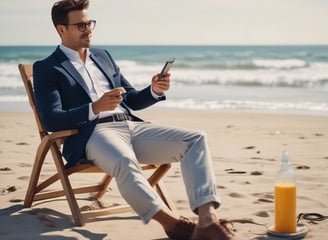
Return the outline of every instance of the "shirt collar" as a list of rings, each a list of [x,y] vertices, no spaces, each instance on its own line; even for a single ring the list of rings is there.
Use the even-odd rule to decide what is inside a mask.
[[[75,62],[82,62],[82,59],[81,61],[80,56],[78,52],[70,48],[65,46],[62,44],[60,44],[59,47],[69,59],[70,61]],[[89,59],[90,55],[90,51],[88,47],[87,50],[87,58],[85,59]]]

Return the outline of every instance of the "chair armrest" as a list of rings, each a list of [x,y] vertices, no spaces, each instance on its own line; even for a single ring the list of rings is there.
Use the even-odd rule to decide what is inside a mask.
[[[59,140],[63,140],[67,137],[74,135],[78,133],[78,130],[74,129],[69,129],[71,130],[66,130],[53,132],[48,135],[49,137],[48,141],[52,142],[55,141]]]
[[[74,129],[70,130],[66,130],[53,132],[48,135],[45,135],[41,140],[41,142],[38,147],[36,155],[36,159],[39,161],[43,161],[52,144],[54,143],[58,144],[57,145],[58,148],[59,146],[65,138],[76,134],[78,133],[78,130]]]

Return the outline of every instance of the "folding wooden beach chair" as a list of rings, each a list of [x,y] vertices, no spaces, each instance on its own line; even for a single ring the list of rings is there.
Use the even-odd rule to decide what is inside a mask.
[[[35,104],[33,88],[33,73],[31,64],[19,64],[19,70],[24,83],[30,106],[31,106],[37,125],[41,141],[37,149],[31,176],[24,203],[24,207],[31,207],[33,202],[48,199],[56,198],[62,196],[66,196],[73,217],[76,224],[80,226],[84,225],[86,219],[89,218],[132,211],[129,206],[125,205],[116,206],[104,209],[86,211],[82,211],[79,207],[76,199],[75,194],[88,193],[94,194],[95,199],[100,199],[105,193],[113,177],[106,174],[99,168],[89,163],[80,163],[72,167],[66,168],[64,162],[60,149],[64,139],[69,136],[76,134],[78,130],[67,130],[49,133],[45,130],[40,120]],[[148,179],[151,185],[156,189],[160,196],[169,208],[173,210],[174,206],[169,199],[161,182],[162,178],[170,168],[172,164],[164,164],[159,166],[151,165],[141,165],[143,170],[151,170],[153,171]],[[91,186],[84,186],[72,189],[70,175],[74,173],[104,173],[104,177],[99,184]],[[51,152],[52,158],[55,164],[57,172],[46,180],[40,183],[39,179],[42,167],[46,156],[48,152]],[[46,188],[59,180],[62,186],[62,190],[54,191],[50,191]]]

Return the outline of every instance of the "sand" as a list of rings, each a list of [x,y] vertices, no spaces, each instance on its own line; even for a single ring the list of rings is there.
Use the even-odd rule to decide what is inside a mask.
[[[203,130],[207,133],[215,170],[219,193],[223,201],[222,206],[217,210],[219,217],[233,221],[232,227],[238,239],[281,239],[267,234],[267,229],[274,221],[273,191],[276,172],[280,169],[281,153],[286,149],[290,152],[293,168],[297,177],[297,213],[319,213],[328,216],[328,117],[296,115],[278,115],[247,113],[232,113],[161,110],[142,111],[138,115],[145,119],[162,124]],[[39,139],[32,113],[0,112],[0,157],[1,161],[0,172],[0,239],[66,239],[121,240],[132,239],[137,240],[168,239],[159,224],[153,221],[146,225],[141,222],[134,212],[105,217],[88,221],[84,227],[76,227],[72,221],[66,200],[62,198],[51,201],[37,202],[29,209],[23,208],[23,201],[32,167],[35,152]],[[188,217],[195,217],[189,208],[178,164],[174,164],[164,180],[168,193],[175,204],[179,213]],[[328,239],[328,220],[320,221],[303,220],[299,221],[309,229],[306,239]],[[107,203],[116,203],[122,200],[114,184],[102,200]],[[78,184],[97,180],[98,175],[81,175],[73,180]],[[42,177],[50,175],[56,168],[48,157],[42,172]],[[80,198],[82,206],[93,204],[86,198]]]

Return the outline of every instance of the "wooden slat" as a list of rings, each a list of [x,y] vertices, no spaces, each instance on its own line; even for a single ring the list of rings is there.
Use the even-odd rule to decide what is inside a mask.
[[[105,209],[101,209],[89,211],[84,211],[82,212],[82,216],[87,219],[106,215],[110,215],[123,213],[132,211],[131,207],[127,205],[121,205],[119,206],[113,206]]]

